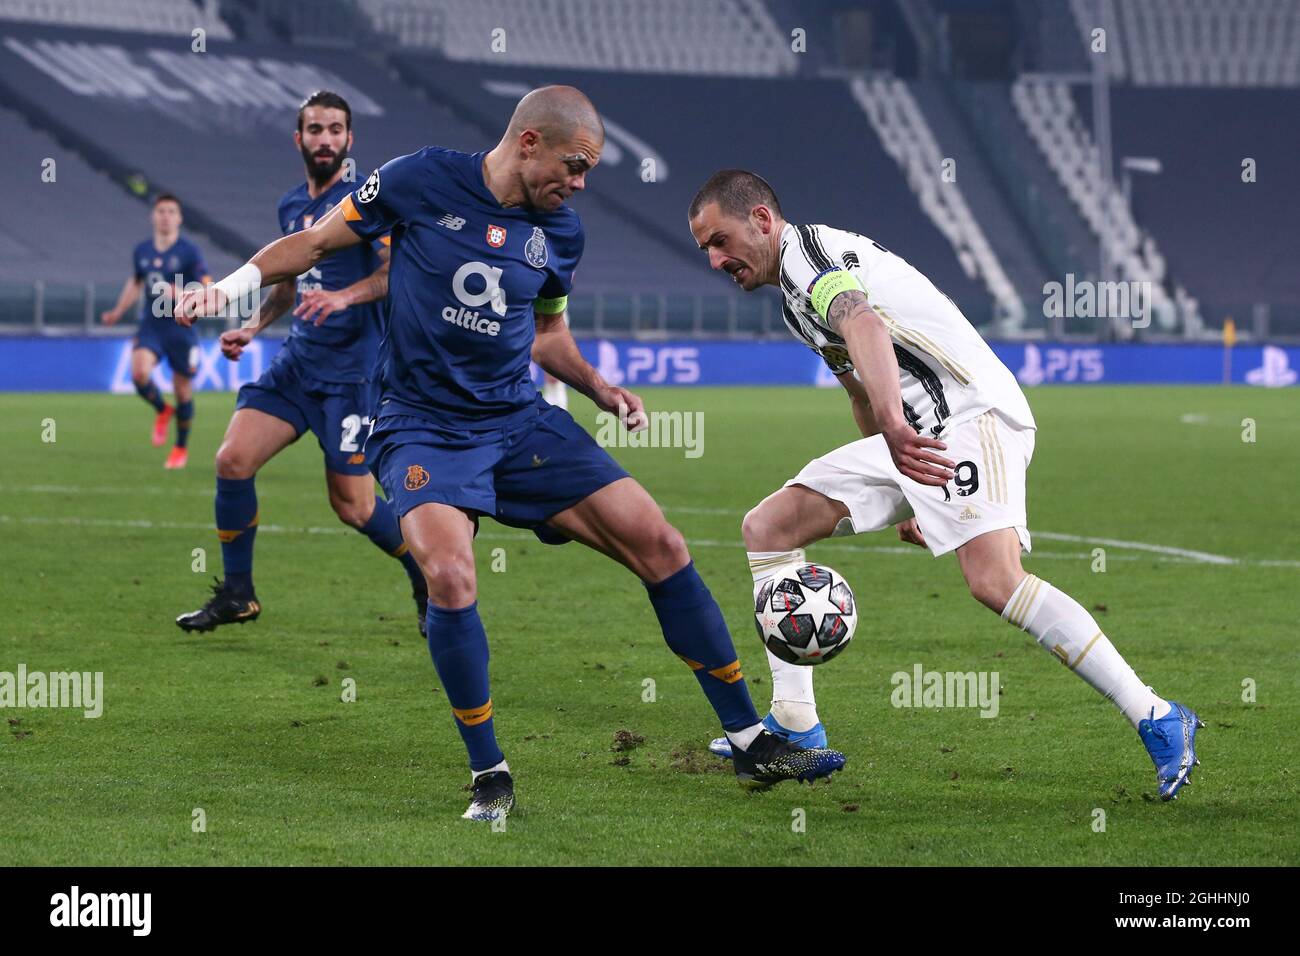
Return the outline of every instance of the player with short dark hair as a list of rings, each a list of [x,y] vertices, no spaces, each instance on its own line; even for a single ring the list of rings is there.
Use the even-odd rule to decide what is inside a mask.
[[[820,355],[848,393],[862,439],[817,458],[747,514],[741,526],[757,594],[786,563],[803,563],[805,546],[825,538],[897,527],[900,538],[939,555],[954,552],[973,597],[1035,640],[1125,714],[1156,765],[1160,798],[1174,799],[1197,762],[1193,741],[1202,721],[1184,705],[1161,698],[1137,676],[1086,609],[1067,594],[1023,569],[1021,555],[1032,547],[1026,518],[1026,474],[1035,445],[1036,423],[1018,383],[952,301],[911,265],[865,236],[823,225],[796,225],[785,220],[771,187],[755,173],[729,168],[710,177],[689,207],[689,228],[714,269],[725,270],[745,292],[770,284],[782,290],[784,321],[793,335]],[[773,707],[764,724],[787,739],[825,746],[826,734],[816,712],[811,668],[781,658],[768,649],[773,678]],[[725,756],[731,743],[718,738],[710,749]]]
[[[466,818],[493,821],[508,813],[514,802],[513,780],[496,739],[488,676],[488,642],[479,614],[472,542],[481,516],[533,530],[546,544],[577,540],[624,564],[643,581],[668,646],[691,667],[735,748],[735,766],[741,785],[763,787],[785,780],[824,777],[844,765],[842,753],[798,748],[762,730],[721,612],[696,570],[681,534],[666,521],[656,502],[564,411],[540,400],[530,378],[530,359],[635,429],[646,424],[641,399],[608,382],[582,357],[564,321],[567,298],[585,242],[581,222],[565,201],[581,189],[603,150],[604,128],[589,99],[572,87],[545,87],[523,97],[497,146],[474,155],[432,146],[388,162],[311,229],[270,244],[233,275],[181,303],[178,322],[219,311],[231,300],[391,230],[392,259],[380,405],[367,449],[375,473],[400,513],[403,533],[424,572],[429,592],[427,635],[430,652],[470,758],[473,794]]]
[[[168,426],[174,416],[176,420],[176,443],[165,462],[166,469],[184,468],[187,462],[187,445],[194,414],[192,379],[197,372],[199,357],[198,329],[179,327],[171,318],[171,303],[187,283],[211,281],[199,247],[179,233],[183,220],[180,200],[173,194],[163,192],[154,198],[151,215],[153,237],[138,244],[132,252],[132,270],[115,305],[100,315],[105,326],[115,325],[144,291],[139,314],[139,328],[132,344],[131,375],[136,391],[156,412],[152,435],[153,446],[160,447],[166,442]],[[167,405],[152,377],[155,367],[165,358],[171,370],[176,406]]]
[[[403,541],[396,516],[387,501],[376,497],[363,449],[375,403],[373,378],[383,323],[380,303],[387,290],[388,251],[386,234],[305,268],[299,276],[275,284],[253,319],[219,337],[224,356],[235,362],[256,335],[293,307],[298,320],[264,375],[240,388],[236,409],[216,457],[216,520],[225,574],[202,609],[178,616],[177,624],[186,631],[209,631],[220,625],[254,620],[262,610],[252,580],[253,547],[260,515],[254,476],[276,454],[311,429],[324,453],[329,502],[340,520],[367,536],[376,546],[402,563],[412,587],[422,634],[426,596],[423,576]],[[322,90],[307,98],[299,109],[294,141],[302,156],[308,178],[281,198],[277,213],[280,228],[287,237],[308,230],[349,196],[354,184],[343,177],[353,140],[349,105],[337,94]]]

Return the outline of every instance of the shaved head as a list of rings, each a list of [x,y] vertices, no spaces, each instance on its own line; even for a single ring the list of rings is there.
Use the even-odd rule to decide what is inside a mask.
[[[534,90],[520,100],[513,114],[506,132],[506,138],[516,137],[526,130],[536,130],[549,144],[568,143],[579,133],[586,133],[594,138],[598,144],[603,144],[605,137],[603,124],[594,106],[585,94],[571,86],[552,85]]]
[[[522,205],[548,212],[555,211],[575,193],[585,188],[587,174],[599,162],[605,139],[605,131],[599,115],[588,97],[575,87],[555,85],[533,90],[519,101],[501,141],[484,159],[484,180],[490,191],[506,207]]]

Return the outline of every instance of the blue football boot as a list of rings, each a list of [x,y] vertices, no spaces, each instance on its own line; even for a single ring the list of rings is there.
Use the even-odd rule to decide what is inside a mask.
[[[1158,790],[1160,798],[1165,801],[1175,799],[1182,786],[1190,783],[1190,773],[1193,767],[1201,764],[1195,753],[1195,738],[1197,730],[1205,726],[1197,714],[1175,701],[1170,701],[1170,711],[1160,719],[1145,718],[1139,724],[1138,733],[1157,769]]]

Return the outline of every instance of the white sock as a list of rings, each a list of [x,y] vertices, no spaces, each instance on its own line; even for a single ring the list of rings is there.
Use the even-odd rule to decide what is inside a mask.
[[[500,771],[509,772],[508,763],[503,759],[501,762],[494,766],[481,771],[472,771],[472,781],[483,775]]]
[[[769,651],[767,655],[772,675],[772,694],[771,711],[774,717],[783,727],[796,732],[811,730],[819,722],[813,689],[813,667],[790,664],[778,658]],[[780,568],[791,563],[802,563],[806,560],[803,548],[784,552],[747,552],[756,595],[761,586]]]
[[[568,404],[568,393],[565,384],[559,381],[545,381],[542,390],[543,398],[550,404],[567,410]]]
[[[1016,589],[1001,614],[1002,618],[1033,635],[1039,644],[1077,673],[1082,679],[1118,707],[1136,729],[1140,721],[1154,715],[1157,719],[1169,712],[1169,704],[1142,682],[1101,630],[1093,617],[1071,597],[1033,575],[1027,575]]]
[[[759,734],[765,729],[761,723],[757,723],[745,729],[738,731],[727,731],[726,735],[733,745],[743,750],[747,750]]]

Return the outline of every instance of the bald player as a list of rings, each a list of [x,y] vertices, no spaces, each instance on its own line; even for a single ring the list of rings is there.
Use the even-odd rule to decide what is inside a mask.
[[[842,753],[802,748],[764,730],[756,714],[721,612],[695,569],[681,534],[668,524],[654,500],[566,412],[541,400],[529,377],[530,359],[606,411],[619,413],[629,430],[645,426],[642,399],[606,381],[580,354],[565,322],[567,295],[585,242],[581,222],[567,203],[600,159],[605,131],[593,104],[575,88],[558,86],[533,91],[520,101],[500,142],[492,150],[471,154],[433,147],[391,160],[311,228],[274,242],[205,294],[186,296],[175,312],[182,324],[222,310],[230,299],[299,274],[339,250],[392,233],[386,335],[380,351],[381,397],[366,450],[373,471],[401,518],[401,531],[425,576],[428,590],[426,629],[429,649],[469,756],[473,796],[465,818],[491,821],[504,817],[514,805],[513,780],[495,735],[488,676],[488,643],[478,609],[472,542],[481,516],[534,531],[544,543],[580,542],[622,563],[643,581],[668,646],[691,667],[733,745],[735,770],[743,787],[766,787],[781,781],[826,776],[844,765]]]

